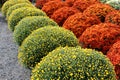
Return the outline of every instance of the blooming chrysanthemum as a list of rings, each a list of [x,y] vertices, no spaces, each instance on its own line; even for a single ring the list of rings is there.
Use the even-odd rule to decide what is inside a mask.
[[[19,21],[20,21],[24,18],[30,16],[46,16],[45,12],[43,12],[43,11],[36,8],[27,7],[23,7],[18,9],[17,9],[13,11],[11,15],[9,16],[8,21],[8,28],[12,31],[14,31],[15,26],[17,25]]]
[[[86,15],[90,15],[88,16],[94,15],[98,16],[101,21],[104,22],[106,15],[110,12],[116,10],[110,6],[106,4],[102,4],[98,3],[100,4],[96,4],[89,6],[86,10],[85,9],[83,13]]]
[[[107,57],[100,52],[90,49],[83,49],[80,47],[67,47],[61,48],[62,47],[58,48],[49,53],[48,55],[43,58],[41,62],[36,65],[36,66],[32,71],[32,73],[31,80],[116,80],[115,73],[113,66]]]
[[[40,60],[50,52],[56,48],[60,46],[64,47],[65,46],[70,46],[68,47],[72,46],[70,47],[78,46],[79,44],[78,40],[72,32],[61,27],[57,26],[47,26],[45,27],[45,26],[43,27],[33,31],[23,42],[19,49],[18,59],[20,62],[20,63],[29,68],[33,68]],[[43,78],[42,80],[44,80]]]
[[[99,24],[101,22],[98,18],[97,16],[89,16],[91,17],[85,16],[81,13],[77,13],[73,15],[68,18],[63,25],[63,27],[72,31],[76,36],[76,37],[80,37],[80,36],[86,28],[91,26],[95,24]]]
[[[45,3],[49,2],[50,1],[56,1],[54,0],[36,0],[36,4],[35,5],[36,7],[41,9]],[[58,1],[62,1],[60,0],[55,0]]]
[[[29,0],[9,0],[5,2],[2,7],[2,13],[5,17],[6,16],[8,9],[12,6],[19,3],[27,3],[31,4]]]
[[[79,42],[80,40],[81,45],[84,47],[91,48],[101,51],[105,54],[106,54],[106,53],[115,42],[120,39],[120,26],[110,23],[100,23],[102,24],[94,25],[93,26],[86,29],[80,37]]]
[[[8,19],[12,12],[15,10],[19,8],[26,7],[30,7],[34,8],[35,7],[31,4],[25,3],[19,3],[14,5],[9,8],[6,15],[7,19]]]
[[[55,11],[51,17],[54,21],[55,21],[61,26],[62,26],[65,20],[70,16],[74,14],[80,12],[78,10],[72,7],[63,7]]]
[[[66,2],[71,8],[76,0],[65,0],[65,4]]]
[[[82,12],[88,7],[93,4],[99,3],[99,0],[76,0],[73,5],[74,8],[76,8]]]
[[[44,5],[42,8],[43,11],[47,13],[46,14],[50,17],[53,13],[55,11],[60,8],[64,6],[67,6],[64,2],[60,1],[50,1],[45,4]]]
[[[107,53],[107,56],[111,61],[115,67],[115,70],[118,78],[120,79],[120,41],[117,41],[117,42],[113,44],[113,45]]]
[[[54,26],[58,26],[56,22],[49,18],[45,16],[29,16],[31,17],[26,17],[21,20],[15,27],[14,34],[13,32],[15,42],[20,46],[25,38],[26,38],[35,30],[42,27],[49,25],[50,26],[51,24],[54,28]]]
[[[105,22],[109,22],[115,24],[120,25],[120,11],[112,11],[114,12],[110,12],[107,16],[106,15]]]
[[[36,4],[35,5],[36,7],[41,9],[46,2],[48,2],[48,0],[36,0]]]

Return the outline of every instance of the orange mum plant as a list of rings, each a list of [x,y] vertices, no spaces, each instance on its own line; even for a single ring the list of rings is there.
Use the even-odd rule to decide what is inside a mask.
[[[88,16],[94,15],[98,16],[101,21],[104,22],[105,20],[106,15],[110,12],[116,10],[110,6],[106,4],[102,4],[98,3],[99,4],[96,4],[89,6],[86,10],[85,9],[83,13],[86,15],[90,15]]]
[[[45,3],[46,3],[50,1],[54,1],[56,0],[36,0],[36,4],[35,5],[36,7],[41,9]],[[61,1],[62,0],[58,0],[56,1]]]
[[[120,11],[116,11],[118,10],[111,12],[106,16],[105,21],[105,22],[109,22],[115,24],[120,25]]]
[[[65,20],[70,16],[74,14],[80,12],[78,10],[72,7],[63,7],[55,11],[51,17],[54,21],[55,21],[61,26],[62,26]]]
[[[73,5],[74,8],[76,8],[82,12],[88,7],[93,4],[100,3],[99,0],[76,0]]]
[[[120,79],[120,40],[115,43],[113,45],[107,53],[107,57],[111,60],[112,63],[115,67],[115,71],[117,75],[117,78]]]
[[[66,3],[71,7],[72,7],[75,1],[78,1],[76,0],[65,0],[65,4]]]
[[[47,13],[46,14],[50,17],[53,13],[55,11],[60,8],[64,6],[66,6],[68,5],[61,1],[50,1],[46,3],[45,3],[43,7],[42,8],[43,11]]]
[[[95,49],[101,51],[105,54],[106,54],[106,53],[115,42],[120,39],[120,26],[110,23],[100,23],[102,24],[94,25],[93,26],[86,29],[80,37],[79,40],[80,44],[81,42],[82,47],[86,48],[90,48]]]
[[[81,13],[77,13],[73,15],[68,18],[63,25],[63,27],[70,30],[75,34],[77,38],[79,38],[86,28],[87,28],[95,24],[99,24],[101,22],[98,18],[97,16],[86,16]]]

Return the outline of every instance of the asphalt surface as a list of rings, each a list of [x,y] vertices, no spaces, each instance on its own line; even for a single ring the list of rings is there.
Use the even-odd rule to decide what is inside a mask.
[[[12,32],[8,29],[7,22],[5,19],[5,18],[0,12],[0,80],[30,80],[30,70],[25,68],[19,64],[17,57],[18,53],[18,46],[14,43],[13,38]]]

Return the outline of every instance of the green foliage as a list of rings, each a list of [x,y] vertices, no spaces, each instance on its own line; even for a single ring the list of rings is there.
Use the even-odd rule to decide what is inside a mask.
[[[12,6],[19,3],[28,3],[32,4],[27,0],[8,0],[10,1],[7,1],[3,4],[2,9],[2,13],[5,17],[6,16],[8,9]]]
[[[37,29],[41,27],[43,27],[49,25],[54,26],[58,26],[56,22],[55,22],[51,19],[45,16],[46,17],[42,16],[34,16],[30,17],[27,17],[21,20],[16,27],[14,31],[14,39],[19,46],[20,46],[22,42],[27,36],[31,34],[32,31]]]
[[[46,16],[46,15],[43,11],[36,8],[27,7],[23,7],[18,9],[17,9],[13,11],[11,15],[9,16],[8,21],[8,26],[11,31],[14,31],[15,26],[17,25],[19,21],[26,17],[31,16]]]
[[[81,47],[63,47],[65,48],[59,47],[61,48],[58,48],[49,53],[48,55],[43,58],[41,62],[36,65],[36,66],[32,71],[32,73],[31,80],[116,80],[115,77],[115,73],[113,67],[113,66],[107,58],[100,52],[94,51],[96,50],[88,49],[81,49]]]
[[[32,32],[33,33],[29,35],[23,42],[19,49],[18,58],[19,62],[26,67],[31,68],[33,68],[41,59],[42,58],[45,56],[51,51],[60,46],[64,47],[65,46],[75,46],[79,45],[79,43],[77,39],[73,33],[72,32],[61,27],[55,26],[56,27],[50,26],[45,26],[47,27],[43,27],[36,30]]]
[[[7,12],[6,16],[7,18],[8,19],[12,12],[16,9],[24,7],[35,7],[31,4],[25,3],[19,3],[17,4],[16,4],[10,7]]]
[[[112,6],[114,8],[118,10],[120,10],[120,0],[110,0],[112,1],[107,1],[106,4],[108,4]]]

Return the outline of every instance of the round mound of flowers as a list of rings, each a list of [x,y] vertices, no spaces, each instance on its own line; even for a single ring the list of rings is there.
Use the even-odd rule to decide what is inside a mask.
[[[49,25],[54,26],[58,26],[56,22],[55,22],[49,18],[45,16],[46,17],[42,16],[30,16],[32,17],[27,17],[22,19],[15,28],[14,32],[13,36],[14,34],[14,39],[19,46],[20,46],[24,39],[32,33],[32,31],[37,29],[41,27],[43,27]]]
[[[111,1],[107,1],[106,4],[108,4],[112,6],[114,8],[118,10],[120,10],[120,0],[109,0]]]
[[[86,29],[80,37],[79,40],[82,46],[86,48],[90,48],[95,49],[101,51],[105,54],[106,54],[106,53],[115,42],[120,39],[120,26],[110,23],[100,23],[102,24],[94,25]]]
[[[17,4],[16,4],[10,7],[7,12],[6,16],[7,18],[8,19],[12,12],[16,9],[23,7],[33,7],[31,8],[35,7],[31,4],[25,3],[19,3]]]
[[[43,11],[46,12],[46,13],[50,18],[51,16],[53,13],[53,12],[62,7],[67,6],[64,2],[60,1],[50,1],[45,4],[44,5],[42,8]]]
[[[116,10],[110,6],[106,4],[102,4],[98,3],[100,4],[95,4],[90,6],[85,10],[84,10],[83,14],[84,14],[89,16],[94,15],[98,16],[101,21],[104,22],[105,20],[106,15],[110,12]]]
[[[109,22],[115,24],[120,25],[120,11],[112,11],[114,12],[110,12],[107,16],[106,15],[105,22]]]
[[[70,16],[74,14],[80,12],[78,10],[72,7],[63,7],[55,11],[51,17],[52,19],[58,23],[58,25],[62,26],[65,20]]]
[[[23,42],[19,49],[18,59],[20,63],[26,67],[31,68],[31,69],[45,56],[50,52],[56,48],[60,46],[64,47],[65,46],[72,46],[70,47],[78,46],[79,44],[78,40],[72,32],[61,27],[59,27],[55,26],[57,27],[50,26],[46,26],[48,27],[43,27],[33,31],[32,34],[29,35]]]
[[[118,79],[120,79],[120,41],[117,41],[117,42],[113,44],[113,45],[107,53],[107,57],[111,60],[112,63],[115,67],[115,69]]]
[[[36,65],[36,66],[32,71],[32,73],[31,80],[49,80],[47,79],[54,80],[116,80],[115,75],[114,69],[112,64],[111,63],[108,58],[101,53],[91,49],[81,49],[81,47],[63,47],[65,48],[59,47],[61,48],[58,48],[49,53],[48,55],[43,58],[41,62]]]
[[[72,7],[75,1],[78,1],[76,0],[65,0],[65,3],[67,3],[69,7]]]
[[[50,1],[62,1],[60,0],[36,0],[36,4],[35,5],[36,7],[41,9],[45,3],[49,2]]]
[[[79,38],[86,28],[87,28],[95,24],[98,24],[102,22],[97,18],[99,17],[95,16],[85,16],[81,13],[77,13],[71,16],[64,22],[63,27],[70,30],[75,34],[77,38]]]
[[[46,15],[43,11],[36,8],[27,7],[24,7],[14,10],[8,19],[8,26],[11,31],[14,31],[15,26],[17,25],[19,21],[28,16],[46,16]],[[28,23],[29,23],[29,22],[28,21]]]
[[[93,4],[100,3],[99,0],[76,0],[73,5],[74,8],[76,8],[82,12],[88,7]]]
[[[5,17],[6,16],[8,9],[12,6],[19,3],[28,3],[32,4],[27,0],[8,0],[10,1],[7,1],[3,4],[2,9],[2,13]]]

